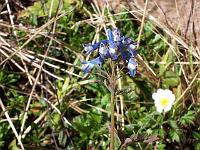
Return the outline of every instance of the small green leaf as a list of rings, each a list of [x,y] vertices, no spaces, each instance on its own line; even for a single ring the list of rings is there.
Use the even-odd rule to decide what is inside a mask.
[[[164,138],[165,132],[163,128],[159,128],[161,129],[158,129],[158,135],[162,138]]]
[[[161,38],[160,34],[156,34],[154,38],[151,40],[150,40],[148,44],[154,44],[160,41],[161,39]],[[161,44],[156,44],[159,45]]]
[[[175,97],[179,98],[182,94],[182,85],[180,84],[177,86],[176,95]]]
[[[3,81],[4,74],[2,73],[4,72],[0,72],[0,82]]]
[[[62,87],[62,93],[65,93],[67,90],[68,92],[70,79],[71,78],[67,77],[64,82],[63,86]]]
[[[192,132],[193,138],[194,136],[197,140],[200,139],[200,133],[199,133],[195,131]]]
[[[17,147],[16,140],[17,139],[14,139],[9,145],[9,149],[12,150],[21,150]]]
[[[67,135],[63,132],[65,131],[60,131],[59,133],[58,140],[60,145],[65,146],[67,141]]]
[[[174,129],[178,129],[177,122],[173,120],[170,120],[169,122],[170,126]]]
[[[179,131],[177,130],[171,130],[170,133],[169,133],[171,138],[173,142],[176,141],[176,142],[180,142],[180,140]]]
[[[160,150],[165,150],[166,145],[160,142],[157,144],[157,149]]]
[[[193,124],[194,122],[195,116],[195,112],[193,111],[188,111],[185,115],[180,118],[180,122],[182,125]]]
[[[52,119],[54,124],[56,125],[60,124],[61,120],[61,116],[60,115],[56,113],[56,114],[53,115]]]
[[[165,78],[163,81],[163,86],[165,86],[165,88],[174,87],[178,85],[179,81],[177,77],[174,77],[170,78]]]
[[[200,148],[200,142],[198,142],[195,146],[195,150],[199,150]]]

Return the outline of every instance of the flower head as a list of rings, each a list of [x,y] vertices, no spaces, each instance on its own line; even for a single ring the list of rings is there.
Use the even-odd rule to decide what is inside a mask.
[[[130,58],[128,63],[128,67],[130,76],[134,77],[136,73],[137,65],[137,64],[133,58]]]
[[[84,50],[87,55],[91,53],[96,50],[98,50],[98,57],[92,60],[86,62],[82,62],[83,66],[82,68],[84,72],[84,74],[88,73],[93,67],[96,63],[100,67],[101,67],[105,59],[110,58],[112,59],[110,60],[116,61],[120,58],[122,58],[122,59],[127,66],[130,76],[134,77],[136,73],[137,65],[137,63],[134,58],[137,54],[136,47],[136,43],[132,41],[129,37],[124,37],[121,32],[121,31],[117,29],[112,29],[114,30],[107,29],[107,31],[108,39],[104,40],[101,41],[92,45],[93,44],[88,44],[84,45]],[[121,57],[119,57],[120,55],[121,52]]]
[[[162,113],[163,111],[166,112],[170,110],[175,100],[175,95],[172,93],[173,92],[167,89],[163,90],[164,89],[158,89],[157,92],[153,93],[152,96],[152,97],[154,100],[155,105],[158,112]]]

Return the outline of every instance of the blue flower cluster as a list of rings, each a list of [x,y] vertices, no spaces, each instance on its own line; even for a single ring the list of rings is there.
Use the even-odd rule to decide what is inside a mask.
[[[122,36],[122,34],[119,29],[112,29],[114,30],[107,29],[108,40],[103,40],[95,44],[88,44],[84,45],[84,50],[87,55],[96,50],[98,50],[98,57],[92,60],[82,62],[83,65],[82,68],[84,72],[84,74],[88,73],[95,65],[97,65],[101,68],[103,63],[106,58],[110,58],[114,61],[117,61],[120,54],[121,52],[121,57],[125,64],[128,64],[127,67],[129,71],[130,76],[134,77],[136,73],[137,66],[137,62],[135,61],[135,57],[137,54],[136,48],[136,44],[133,40],[128,37],[126,37]]]

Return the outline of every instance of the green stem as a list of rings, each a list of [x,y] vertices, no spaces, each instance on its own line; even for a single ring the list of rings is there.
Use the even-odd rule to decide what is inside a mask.
[[[114,127],[115,122],[114,117],[114,106],[115,90],[116,85],[115,74],[115,65],[112,60],[111,63],[112,73],[110,83],[110,87],[111,91],[110,89],[111,95],[111,131],[110,136],[111,134],[110,145],[110,150],[114,150],[114,144],[115,142],[114,137],[114,133],[115,125]]]
[[[111,92],[111,133],[109,134],[111,134],[110,149],[110,150],[114,150],[114,141],[115,143],[114,138],[114,127],[115,129],[114,125],[115,121],[114,123],[114,92]]]

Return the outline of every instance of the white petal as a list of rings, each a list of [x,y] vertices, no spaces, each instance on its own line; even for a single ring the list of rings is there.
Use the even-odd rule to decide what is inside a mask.
[[[157,93],[153,93],[152,96],[152,97],[154,100],[155,101],[158,97]]]
[[[156,108],[157,112],[162,113],[163,109],[158,107]]]
[[[166,91],[165,96],[166,98],[170,100],[171,103],[172,101],[172,104],[175,100],[175,95],[170,91]]]
[[[136,69],[136,65],[131,63],[128,63],[128,68],[132,69]]]
[[[106,49],[104,47],[100,47],[99,51],[102,55],[106,55]]]
[[[84,51],[87,51],[85,52],[92,50],[94,48],[90,45],[85,47],[84,46]]]
[[[164,110],[166,112],[170,110],[172,106],[173,105],[169,105],[165,107]]]
[[[165,91],[163,89],[159,89],[158,88],[157,93],[163,93]]]
[[[131,44],[128,46],[132,49],[136,49],[136,45],[132,44]]]
[[[110,53],[113,54],[116,52],[114,48],[110,48]]]

